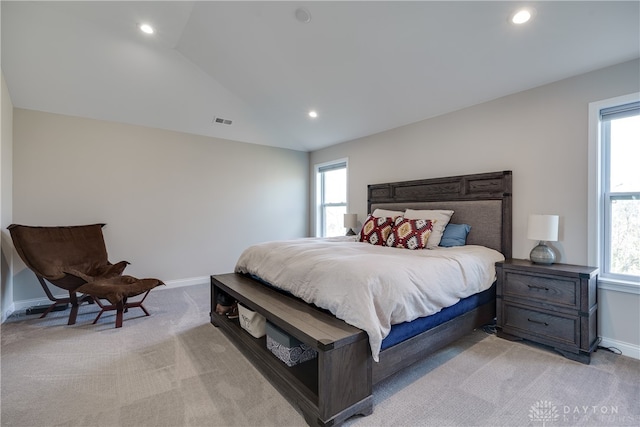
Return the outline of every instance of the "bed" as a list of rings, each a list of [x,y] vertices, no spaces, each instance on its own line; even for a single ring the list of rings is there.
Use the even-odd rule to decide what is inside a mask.
[[[211,276],[212,302],[211,322],[225,333],[292,404],[300,410],[310,425],[336,425],[357,414],[367,415],[373,410],[372,397],[372,386],[383,379],[416,362],[473,330],[492,321],[495,315],[495,291],[493,287],[472,295],[432,316],[423,317],[413,322],[400,333],[393,332],[381,344],[379,354],[371,347],[366,333],[326,312],[280,290],[266,286],[259,278],[237,273]],[[471,230],[467,237],[467,245],[485,247],[500,252],[504,258],[511,258],[511,171],[368,185],[368,213],[380,209],[403,211],[407,209],[446,209],[454,211],[450,224],[470,224]],[[236,324],[215,313],[214,307],[216,295],[220,292],[225,292],[285,331],[318,351],[317,359],[292,368],[286,367],[267,352],[263,341],[248,336]],[[418,327],[412,326],[419,321],[423,323]]]

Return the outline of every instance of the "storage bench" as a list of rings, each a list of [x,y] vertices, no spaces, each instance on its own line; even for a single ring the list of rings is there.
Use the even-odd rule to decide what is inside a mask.
[[[338,425],[353,415],[370,415],[373,407],[370,349],[366,333],[300,300],[277,291],[243,275],[233,273],[211,276],[211,323],[219,328],[289,402],[300,410],[308,424],[321,426]],[[215,313],[215,301],[219,291],[225,292],[250,309],[259,313],[269,322],[318,352],[318,357],[289,368],[266,348],[266,337],[254,338],[241,328],[237,319],[231,319]]]

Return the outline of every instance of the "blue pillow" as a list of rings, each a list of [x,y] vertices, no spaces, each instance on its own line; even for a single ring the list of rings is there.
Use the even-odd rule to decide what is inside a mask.
[[[462,246],[466,245],[466,239],[471,227],[466,224],[455,224],[449,223],[445,228],[439,246],[445,247]]]

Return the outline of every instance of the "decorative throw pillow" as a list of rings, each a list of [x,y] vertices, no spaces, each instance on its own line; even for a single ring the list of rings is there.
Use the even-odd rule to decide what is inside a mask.
[[[393,218],[385,217],[374,217],[373,215],[369,215],[358,235],[357,241],[370,243],[376,245],[385,245],[386,240],[392,228],[393,222]]]
[[[418,219],[431,220],[433,224],[433,228],[427,244],[427,248],[434,248],[438,246],[442,237],[442,234],[446,226],[449,222],[454,212],[453,210],[420,210],[406,209],[404,217],[410,219]]]
[[[451,223],[446,226],[441,239],[439,246],[445,247],[462,246],[466,245],[466,239],[471,227],[466,224],[453,224]]]
[[[398,217],[399,216],[403,216],[404,211],[399,211],[376,208],[374,211],[371,215],[375,217],[389,217],[394,219]]]
[[[387,246],[410,249],[421,249],[426,247],[428,239],[432,231],[433,224],[430,220],[414,219],[409,219],[402,217],[398,217],[395,221],[392,229],[386,241]]]

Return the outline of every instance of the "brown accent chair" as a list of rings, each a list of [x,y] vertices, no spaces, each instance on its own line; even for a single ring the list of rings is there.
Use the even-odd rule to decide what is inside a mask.
[[[109,263],[102,230],[103,224],[98,224],[75,226],[63,226],[43,227],[12,224],[8,227],[16,250],[23,261],[35,274],[49,300],[54,302],[40,317],[43,318],[58,305],[71,303],[71,311],[69,316],[68,325],[75,325],[79,304],[85,301],[93,302],[92,295],[77,296],[77,288],[89,282],[121,276],[129,262],[121,261],[115,264]],[[55,298],[45,281],[69,292],[69,298]]]

